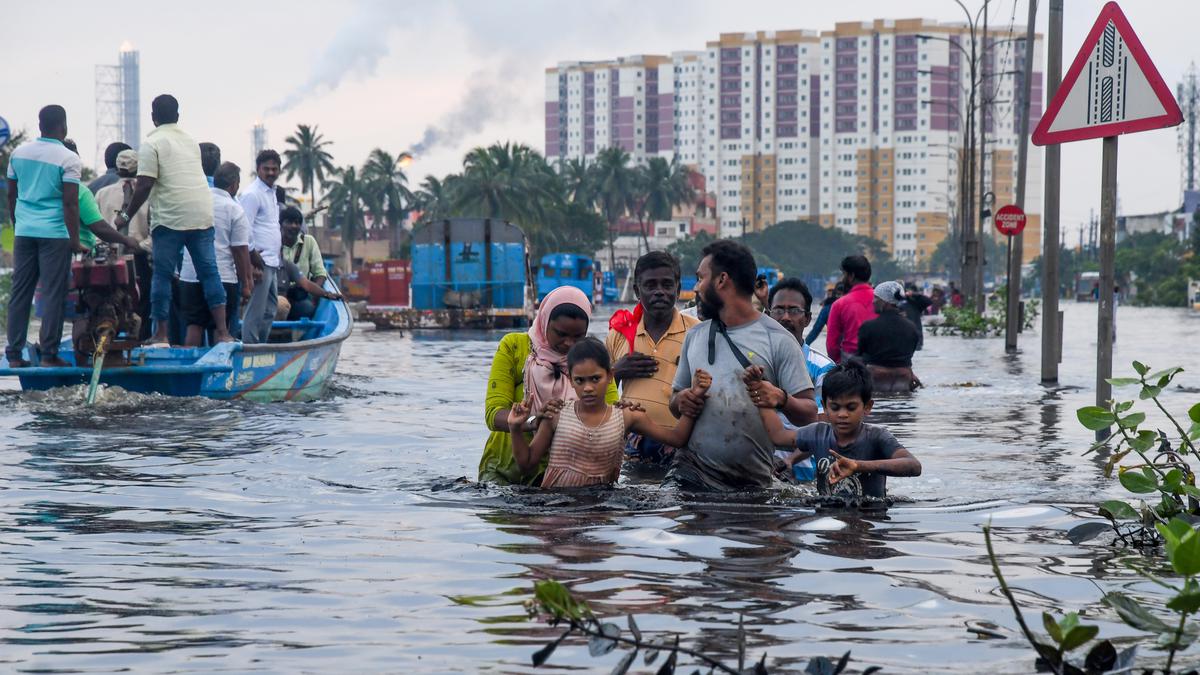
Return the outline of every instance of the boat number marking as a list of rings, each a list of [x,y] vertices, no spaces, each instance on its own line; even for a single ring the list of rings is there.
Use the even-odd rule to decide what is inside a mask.
[[[251,356],[248,360],[249,361],[248,366],[252,368],[265,367],[271,367],[275,365],[276,361],[276,355],[272,354],[260,354]]]

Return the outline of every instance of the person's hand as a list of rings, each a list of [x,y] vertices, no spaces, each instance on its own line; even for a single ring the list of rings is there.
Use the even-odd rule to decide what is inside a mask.
[[[242,284],[240,290],[243,303],[247,303],[251,299],[253,291],[253,282],[252,282]]]
[[[832,449],[829,449],[830,456],[837,460],[830,467],[829,474],[829,484],[832,485],[859,472],[860,468],[859,463],[855,460],[842,456]]]
[[[763,372],[760,366],[751,366],[743,376],[749,394],[754,405],[761,408],[769,408],[780,409],[786,403],[787,395],[784,391],[762,378]]]
[[[333,292],[329,291],[324,291],[323,296],[324,298],[330,300],[341,300],[342,296],[338,293]]]
[[[73,253],[77,253],[86,254],[92,250],[90,248],[77,241],[73,243]]]
[[[697,368],[693,377],[693,384],[692,389],[698,393],[703,394],[712,386],[712,375],[705,370]]]
[[[542,420],[552,422],[556,420],[567,403],[562,399],[552,399],[544,405],[543,409],[537,416]]]
[[[127,227],[129,223],[129,219],[119,214],[113,219],[113,227],[119,230]]]
[[[618,380],[622,380],[651,377],[658,371],[658,361],[652,356],[636,352],[633,352],[619,359],[613,366],[614,377]]]
[[[614,407],[619,409],[637,412],[647,412],[641,402],[627,399],[621,399],[614,404]]]
[[[763,380],[764,376],[764,371],[762,367],[758,365],[752,365],[745,370],[742,377],[744,382],[749,385],[751,382]]]
[[[263,280],[263,269],[260,267],[254,267],[252,271],[252,281],[256,284]]]
[[[515,402],[509,410],[508,419],[509,430],[519,429],[523,427],[529,415],[530,407],[530,403],[527,398],[525,401]]]
[[[681,414],[694,418],[698,418],[702,413],[708,394],[700,394],[689,388],[680,391],[677,396],[677,404]]]

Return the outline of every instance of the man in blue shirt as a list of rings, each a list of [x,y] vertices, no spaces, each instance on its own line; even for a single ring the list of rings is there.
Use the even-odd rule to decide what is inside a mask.
[[[79,189],[82,167],[79,157],[62,144],[67,134],[66,112],[62,106],[50,105],[39,110],[40,138],[19,147],[12,153],[6,177],[9,214],[16,226],[14,245],[14,267],[8,313],[6,357],[10,368],[28,367],[31,363],[23,358],[33,297],[40,279],[42,287],[44,306],[39,342],[41,366],[62,367],[71,365],[57,356],[62,336],[63,311],[68,287],[72,252],[86,252],[79,239]]]

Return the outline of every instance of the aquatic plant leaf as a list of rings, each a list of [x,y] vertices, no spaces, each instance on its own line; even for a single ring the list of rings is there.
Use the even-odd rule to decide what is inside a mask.
[[[657,658],[660,648],[666,646],[666,641],[661,639],[653,639],[648,641],[646,646],[647,648],[643,657],[643,663],[646,665],[651,665]]]
[[[1146,414],[1141,412],[1136,412],[1117,419],[1119,426],[1126,429],[1132,429],[1137,427],[1144,422],[1146,418]]]
[[[1062,632],[1056,619],[1048,612],[1042,612],[1043,625],[1051,639],[1056,643],[1061,643],[1063,638]]]
[[[1142,388],[1139,394],[1139,399],[1146,400],[1156,398],[1161,394],[1162,388],[1157,386],[1147,385]]]
[[[1140,430],[1137,435],[1128,441],[1130,447],[1135,450],[1141,452],[1145,452],[1151,449],[1158,441],[1158,436],[1153,430]]]
[[[546,612],[559,619],[567,617],[581,619],[591,615],[591,612],[586,603],[576,600],[564,585],[554,580],[540,580],[535,582],[535,598]]]
[[[1122,593],[1116,592],[1111,592],[1104,595],[1103,602],[1115,610],[1123,621],[1128,625],[1136,629],[1148,632],[1159,633],[1170,631],[1170,627],[1135,600]]]
[[[834,665],[831,660],[823,656],[816,656],[809,661],[804,672],[808,675],[834,675]]]
[[[1134,645],[1120,652],[1115,663],[1110,670],[1115,671],[1120,671],[1130,669],[1135,665],[1137,650],[1137,645]]]
[[[642,634],[633,616],[634,615],[628,615],[628,626],[632,635],[633,635],[635,642],[641,643],[642,639]]]
[[[1168,554],[1173,568],[1178,574],[1190,577],[1200,573],[1200,536],[1193,531],[1190,535],[1181,538],[1179,543]]]
[[[1093,431],[1103,429],[1112,425],[1116,420],[1115,415],[1107,409],[1096,406],[1086,406],[1077,410],[1077,417],[1080,423],[1086,428]]]
[[[1187,433],[1189,440],[1200,440],[1200,422],[1196,422],[1192,424]],[[1188,414],[1191,414],[1190,410]]]
[[[1093,639],[1099,632],[1099,627],[1095,625],[1077,625],[1064,635],[1061,645],[1064,651],[1070,651],[1075,649]]]
[[[1185,520],[1178,518],[1173,518],[1167,523],[1158,523],[1154,526],[1164,539],[1164,543],[1169,557],[1176,546],[1178,546],[1184,537],[1188,536],[1192,531],[1191,525]]]
[[[1177,374],[1185,370],[1181,367],[1176,366],[1145,376],[1145,381],[1153,381],[1157,380],[1157,385],[1160,389],[1166,387]]]
[[[569,629],[559,638],[543,647],[532,655],[532,663],[534,667],[539,667],[545,663],[555,650],[562,640],[566,638],[571,633],[573,629]]]
[[[765,651],[760,660],[755,666],[754,671],[754,675],[770,675],[765,663],[767,656]]]
[[[848,664],[850,657],[851,652],[847,651],[839,660],[835,667],[834,674],[838,675],[844,671]],[[765,654],[764,657],[765,660]]]
[[[1072,528],[1067,533],[1067,537],[1073,544],[1079,544],[1093,539],[1102,534],[1111,530],[1111,525],[1107,523],[1093,521],[1083,523]]]
[[[1116,520],[1128,520],[1137,519],[1140,517],[1136,509],[1128,503],[1120,500],[1108,500],[1100,503],[1099,507],[1101,514]]]
[[[637,650],[636,647],[633,651],[626,653],[624,657],[618,662],[609,675],[623,675],[628,671],[637,655]]]
[[[675,671],[678,655],[679,636],[676,634],[674,641],[674,648],[670,653],[667,659],[657,671],[657,675],[673,675]]]
[[[1132,362],[1132,366],[1139,376],[1143,376],[1149,371],[1149,367],[1136,360]]]
[[[1188,415],[1190,420],[1195,423],[1200,424],[1200,402],[1191,407],[1188,411]]]
[[[872,675],[883,670],[881,666],[871,666],[864,670],[862,675]]]
[[[612,651],[617,645],[616,638],[620,637],[621,629],[615,624],[606,622],[599,626],[600,634],[592,636],[589,640],[589,652],[592,657],[597,657],[602,656]]]
[[[1131,492],[1138,494],[1144,494],[1154,492],[1158,489],[1157,479],[1152,473],[1148,477],[1144,472],[1130,471],[1122,471],[1119,476],[1119,481],[1121,485]]]
[[[1141,384],[1141,378],[1108,378],[1106,381],[1112,386],[1117,388]]]
[[[1113,670],[1118,658],[1117,652],[1115,648],[1109,640],[1103,640],[1092,647],[1089,651],[1085,659],[1084,667],[1087,672],[1092,673],[1103,673]]]
[[[1200,585],[1194,580],[1189,580],[1183,589],[1166,604],[1168,608],[1178,612],[1194,613],[1200,610]]]

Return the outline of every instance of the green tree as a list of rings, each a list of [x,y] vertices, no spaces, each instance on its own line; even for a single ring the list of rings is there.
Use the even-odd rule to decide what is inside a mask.
[[[453,188],[453,209],[456,214],[492,218],[501,218],[525,227],[527,232],[544,222],[547,211],[556,203],[556,176],[541,155],[526,145],[505,143],[472,150],[465,158],[462,173],[450,183]]]
[[[309,193],[312,208],[316,208],[315,190],[318,185],[324,186],[327,175],[333,175],[336,171],[332,161],[332,156],[325,148],[333,143],[325,140],[316,125],[311,126],[302,124],[297,127],[296,132],[285,139],[285,143],[290,147],[283,152],[284,160],[283,169],[288,180],[292,180],[298,173],[300,177],[302,191]]]
[[[600,151],[593,165],[596,200],[602,214],[608,225],[608,242],[610,262],[610,269],[615,269],[614,235],[616,226],[621,217],[636,210],[637,175],[630,165],[630,154],[618,146],[613,146]]]
[[[453,214],[453,198],[451,186],[456,177],[452,175],[442,179],[432,175],[427,175],[420,188],[414,195],[414,207],[421,212],[419,220],[422,223],[428,223],[448,217]]]
[[[325,197],[333,221],[338,227],[350,259],[350,264],[353,265],[355,241],[360,237],[366,208],[365,199],[365,186],[356,168],[351,165],[340,170],[336,170],[328,181],[328,191]]]
[[[592,206],[596,201],[594,172],[584,159],[571,159],[563,163],[560,175],[565,187],[567,199],[573,203]]]
[[[403,221],[413,202],[413,195],[407,186],[407,178],[402,167],[411,156],[406,152],[396,156],[377,148],[371,152],[361,172],[365,203],[376,221],[382,221],[388,228],[393,251],[399,250],[403,244],[401,237]]]

